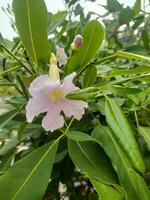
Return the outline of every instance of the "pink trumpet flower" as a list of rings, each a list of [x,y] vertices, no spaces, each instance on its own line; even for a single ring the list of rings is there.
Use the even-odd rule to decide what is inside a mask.
[[[59,79],[55,80],[56,79],[52,79],[47,75],[42,75],[38,77],[30,84],[29,91],[32,97],[33,98],[30,98],[26,106],[26,113],[27,121],[31,123],[35,116],[37,116],[41,113],[48,113],[43,117],[42,124],[43,128],[47,131],[53,131],[64,126],[64,118],[62,114],[61,115],[62,110],[65,115],[65,116],[69,117],[73,116],[75,119],[80,120],[85,111],[85,110],[88,106],[89,105],[85,102],[80,100],[71,100],[66,98],[66,95],[71,92],[80,89],[74,85],[72,81],[75,75],[74,71],[73,73],[65,77],[63,82],[61,83]],[[55,65],[55,62],[51,64]]]

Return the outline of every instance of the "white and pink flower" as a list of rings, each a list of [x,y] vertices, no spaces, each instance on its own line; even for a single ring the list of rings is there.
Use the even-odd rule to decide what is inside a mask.
[[[56,80],[52,79],[47,75],[42,75],[38,77],[30,84],[29,91],[32,97],[33,98],[30,98],[28,103],[26,106],[26,113],[27,121],[31,123],[35,116],[37,116],[41,113],[47,113],[44,117],[42,121],[42,125],[45,130],[48,131],[53,131],[64,126],[64,118],[61,112],[64,111],[62,112],[66,115],[65,116],[69,117],[73,116],[75,119],[80,120],[85,111],[85,108],[89,107],[88,106],[86,102],[78,100],[71,100],[66,98],[66,95],[71,92],[80,89],[74,85],[72,81],[76,73],[72,73],[64,78],[64,80],[61,84],[60,80]]]

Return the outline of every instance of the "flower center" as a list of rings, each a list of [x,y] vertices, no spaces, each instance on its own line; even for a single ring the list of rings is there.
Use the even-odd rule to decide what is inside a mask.
[[[64,93],[60,90],[56,89],[54,90],[51,92],[50,92],[48,96],[50,100],[56,101],[62,98],[63,96],[64,98]]]

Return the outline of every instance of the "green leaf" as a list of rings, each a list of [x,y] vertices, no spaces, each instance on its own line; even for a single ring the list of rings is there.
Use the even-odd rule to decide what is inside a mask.
[[[99,92],[99,89],[94,87],[90,87],[88,88],[87,88],[75,91],[70,93],[66,96],[68,99],[72,99],[85,100],[91,99],[95,98],[96,94],[97,96]]]
[[[133,88],[117,85],[111,85],[107,87],[109,88],[107,89],[109,89],[111,93],[118,95],[124,96],[125,95],[132,94],[136,94],[141,92],[142,91],[138,88]]]
[[[130,173],[134,180],[134,182],[136,186],[138,195],[138,199],[143,200],[149,200],[150,198],[150,192],[147,185],[146,184],[143,178],[137,173],[133,170],[130,170]]]
[[[92,141],[84,141],[80,142],[78,141],[74,141],[70,139],[68,139],[68,146],[69,154],[72,160],[80,169],[82,171],[89,177],[96,179],[104,183],[111,185],[115,185],[117,182],[117,178],[115,173],[108,158],[105,154],[103,150],[99,147],[99,145]]]
[[[48,34],[49,34],[53,33],[56,29],[58,27],[62,25],[65,20],[65,19],[67,15],[67,11],[62,11],[60,12],[59,12],[53,15],[54,14],[49,13],[49,16],[50,20],[49,21],[51,22],[49,22],[47,30]]]
[[[131,8],[127,7],[128,8],[124,8],[120,11],[119,15],[119,19],[120,25],[126,24],[133,20],[135,15],[134,9],[133,11]]]
[[[141,11],[141,0],[136,0],[134,5],[133,9],[136,15],[140,13],[139,12]]]
[[[132,53],[121,51],[117,51],[116,54],[116,56],[125,58],[130,59],[138,60],[144,62],[150,62],[150,58],[145,56],[140,55]]]
[[[48,144],[45,145],[35,151],[17,162],[0,178],[0,195],[1,199],[14,200],[30,200],[28,199],[37,200],[41,200],[48,184],[49,178],[51,172],[57,149],[58,144],[55,140],[55,142]]]
[[[97,140],[98,143],[102,146],[106,153],[110,158],[113,166],[118,175],[120,183],[124,188],[129,199],[136,200],[138,199],[138,195],[136,189],[135,184],[132,177],[129,172],[129,169],[133,167],[128,157],[120,145],[118,140],[117,140],[109,129],[108,127],[104,126],[97,126],[92,133],[92,137]]]
[[[120,69],[112,70],[110,73],[111,76],[124,75],[130,75],[139,74],[146,73],[150,73],[150,67],[143,66],[140,66],[136,67],[132,69]]]
[[[122,9],[124,7],[116,0],[107,0],[107,8],[109,11],[110,12],[116,12]]]
[[[0,128],[2,128],[10,121],[19,113],[21,113],[19,112],[23,109],[22,108],[20,109],[16,108],[18,109],[15,109],[5,113],[5,114],[0,115]]]
[[[50,46],[47,35],[47,29],[48,15],[44,0],[36,0],[36,4],[34,0],[13,0],[13,9],[15,16],[15,20],[18,31],[23,44],[28,52],[28,53],[37,66],[42,64],[43,63],[48,63],[50,54]]]
[[[70,131],[67,133],[67,137],[72,140],[79,142],[88,141],[94,141],[94,139],[90,136],[89,135],[82,132],[76,131]]]
[[[82,71],[85,67],[95,55],[97,51],[100,47],[101,46],[104,39],[104,30],[103,26],[98,22],[99,21],[93,20],[86,25],[83,34],[83,46],[76,52],[75,52],[69,60],[66,66],[65,67],[65,71],[68,73],[70,73],[75,70],[80,71]]]
[[[143,43],[144,46],[147,51],[149,51],[150,47],[149,42],[150,37],[149,36],[149,30],[145,29],[147,28],[145,26],[144,30],[142,30],[141,36]]]
[[[141,134],[145,141],[149,150],[150,150],[150,127],[138,127],[138,130],[140,134]]]
[[[138,144],[135,138],[135,134],[131,128],[131,127],[126,117],[119,106],[118,105],[115,101],[115,100],[107,98],[106,107],[105,106],[106,117],[107,123],[111,129],[114,135],[118,140],[118,141],[123,148],[126,152],[130,158],[135,168],[141,172],[144,172],[145,168],[141,153],[140,152],[138,145]]]
[[[3,80],[0,80],[0,86],[15,86],[16,84],[8,81],[4,79],[5,80],[1,79]]]
[[[113,187],[102,183],[94,179],[90,179],[90,180],[92,184],[95,188],[97,193],[98,193],[100,200],[109,200],[107,199],[116,200],[124,200],[123,196],[114,188]]]
[[[92,65],[88,67],[85,72],[83,79],[83,86],[84,88],[92,86],[95,82],[96,80],[97,70],[96,66]]]

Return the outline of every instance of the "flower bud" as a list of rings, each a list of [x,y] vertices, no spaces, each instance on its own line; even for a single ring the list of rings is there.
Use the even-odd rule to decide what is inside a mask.
[[[57,64],[57,60],[55,54],[52,53],[51,56],[50,61],[49,74],[49,78],[52,80],[60,80],[59,71]]]
[[[77,37],[74,38],[72,45],[71,43],[71,49],[73,50],[77,50],[82,47],[83,42],[83,38],[82,35],[79,34],[75,36]]]

